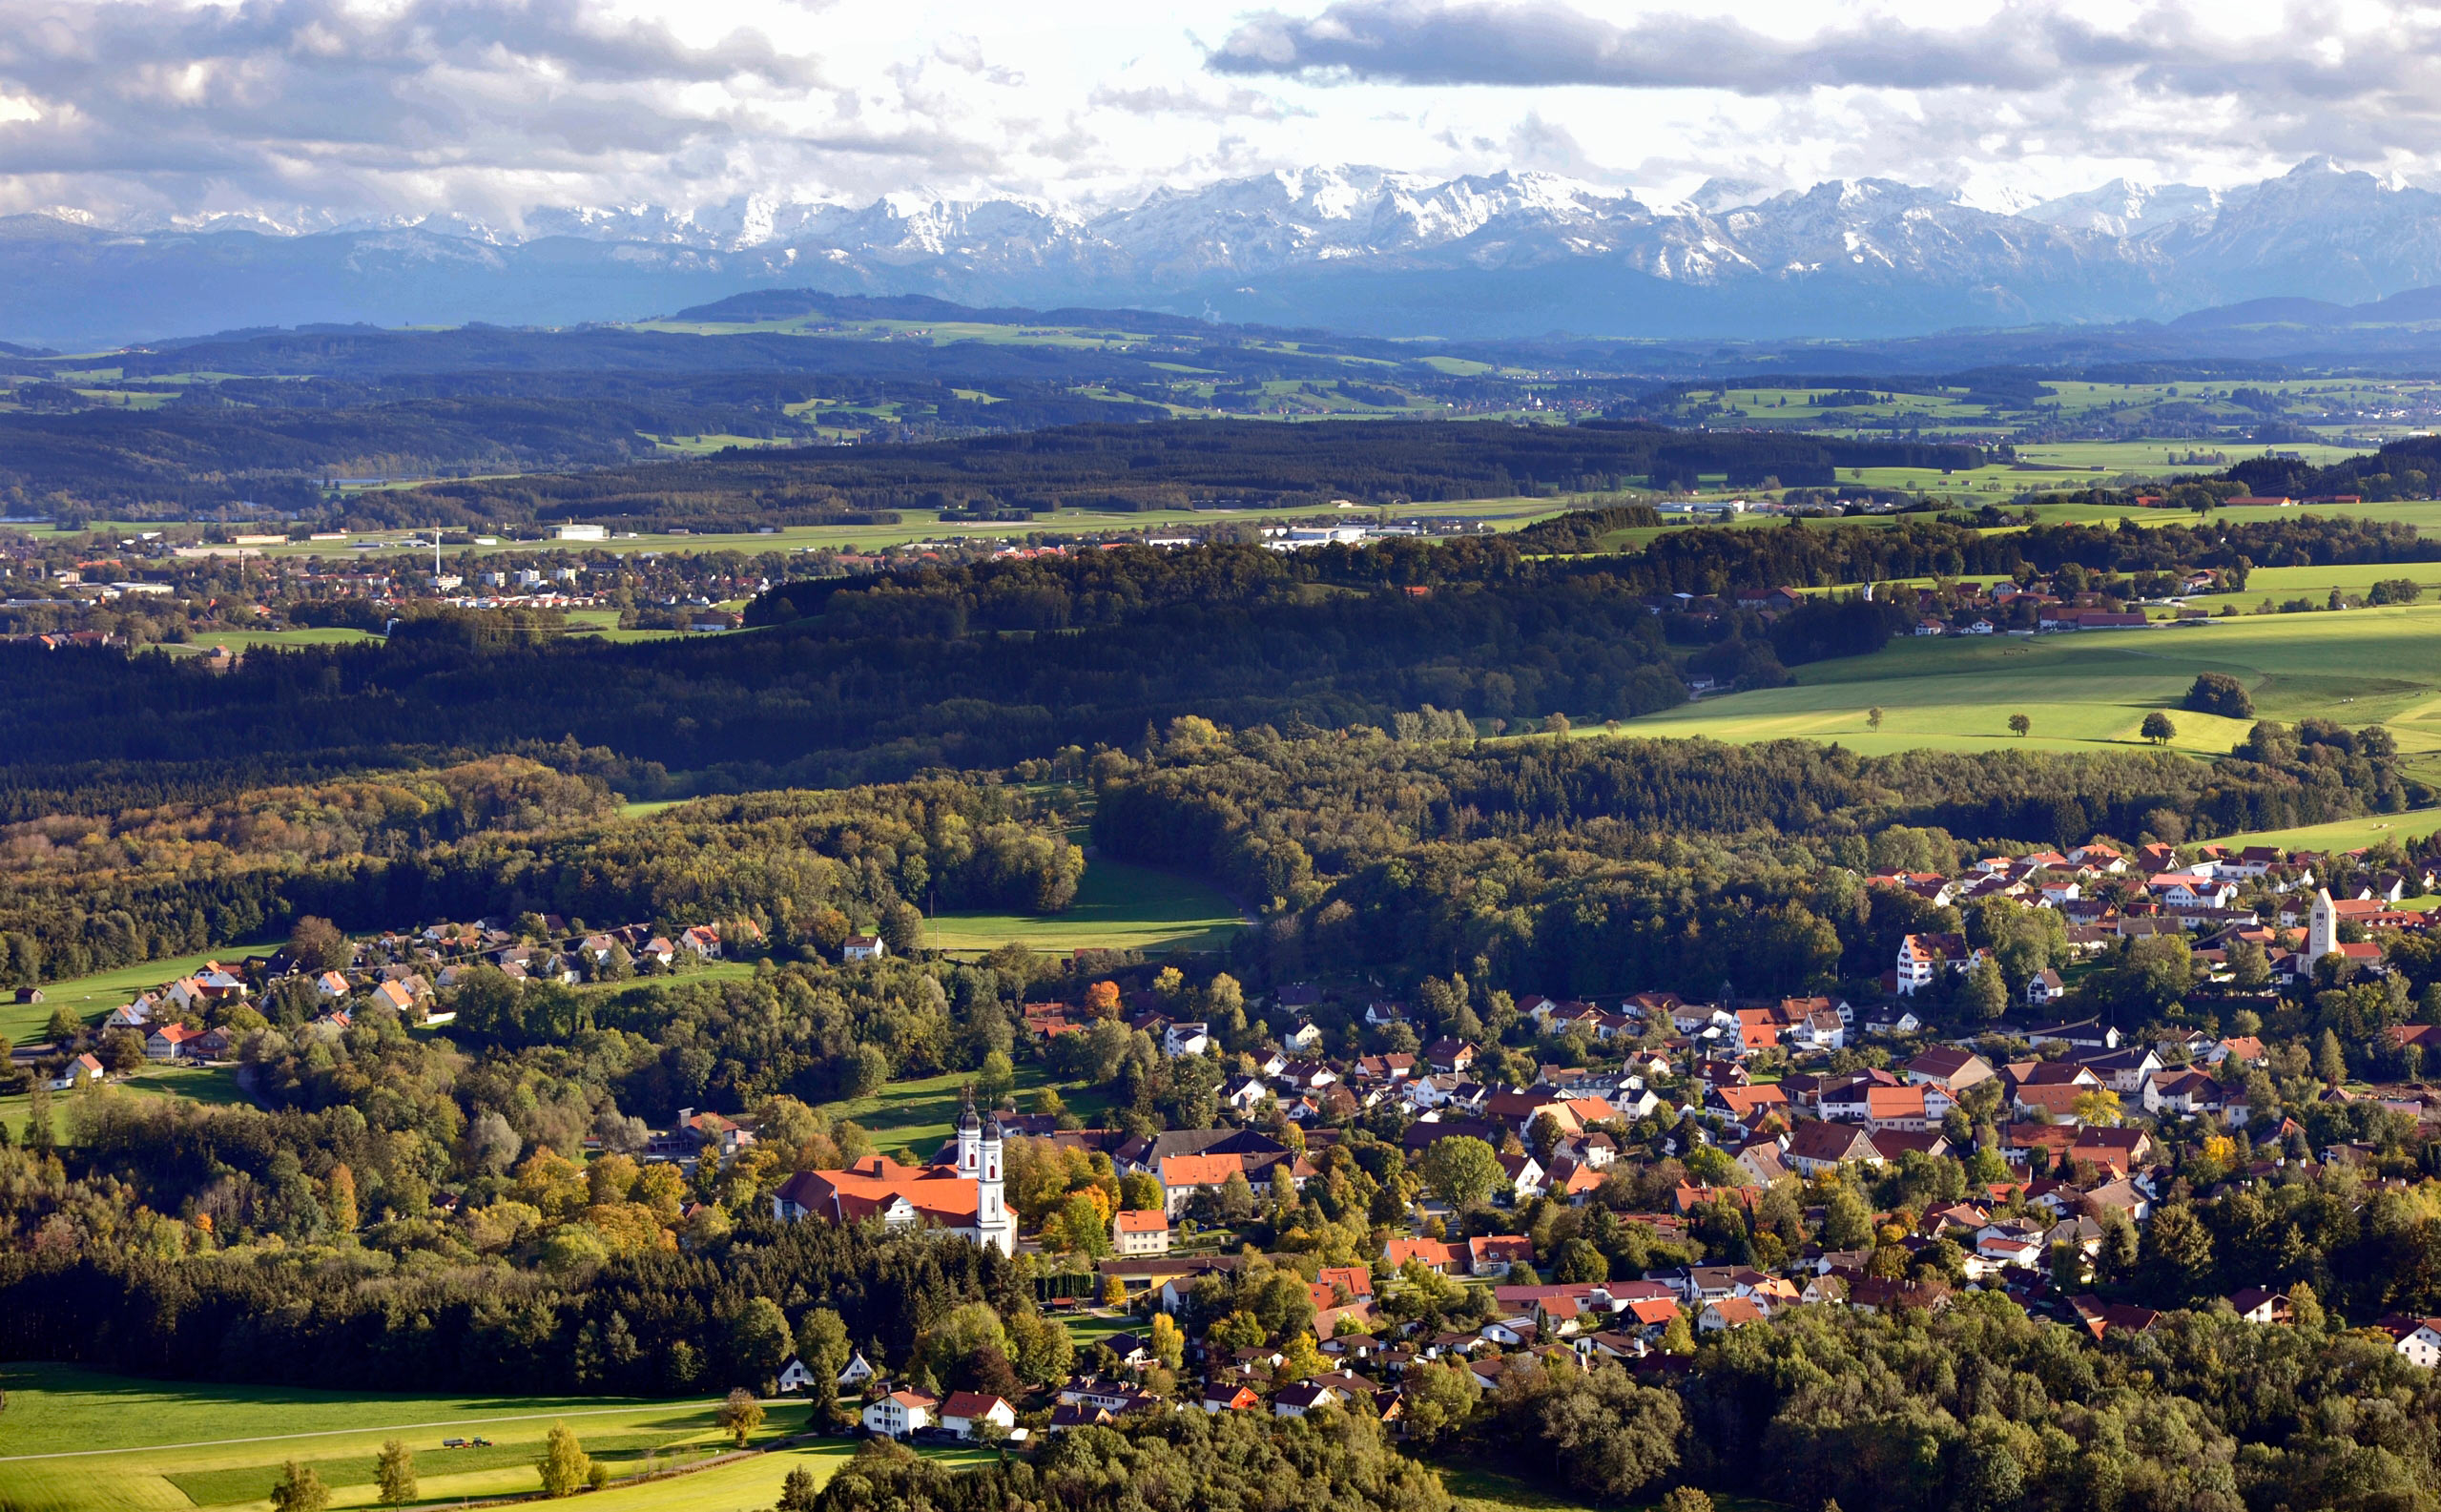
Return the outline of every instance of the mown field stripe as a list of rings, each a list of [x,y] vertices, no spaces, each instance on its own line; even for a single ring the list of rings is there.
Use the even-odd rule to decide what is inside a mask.
[[[370,1426],[128,1447],[0,1456],[0,1462],[6,1462],[158,1452],[322,1437],[356,1436],[418,1429],[439,1428],[541,1419],[647,1413],[661,1410],[658,1405],[638,1406],[631,1404],[622,1407],[521,1414]],[[719,1405],[719,1399],[669,1402],[670,1411]]]

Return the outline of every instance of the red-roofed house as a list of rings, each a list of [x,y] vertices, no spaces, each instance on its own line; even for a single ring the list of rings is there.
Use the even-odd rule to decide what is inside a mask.
[[[155,1027],[145,1042],[145,1057],[152,1061],[171,1062],[190,1058],[192,1043],[201,1038],[204,1031],[170,1022]]]
[[[1479,1276],[1507,1275],[1514,1265],[1531,1264],[1534,1258],[1532,1239],[1521,1235],[1482,1235],[1467,1240],[1469,1274]]]
[[[1393,1238],[1385,1246],[1385,1265],[1392,1270],[1397,1270],[1412,1259],[1437,1274],[1465,1274],[1469,1257],[1463,1247],[1444,1241],[1419,1237],[1416,1238]]]
[[[939,1402],[934,1398],[911,1390],[899,1390],[865,1406],[862,1416],[863,1424],[868,1432],[879,1437],[902,1439],[933,1424]]]
[[[1246,1162],[1236,1154],[1193,1154],[1163,1157],[1157,1174],[1164,1192],[1166,1214],[1174,1217],[1183,1211],[1189,1200],[1199,1193],[1217,1194],[1231,1175],[1243,1175]]]
[[[1169,1213],[1154,1210],[1123,1210],[1113,1214],[1113,1245],[1115,1253],[1121,1255],[1166,1254],[1171,1243],[1171,1229]]]
[[[1005,1400],[996,1396],[962,1391],[951,1395],[939,1408],[940,1426],[943,1429],[967,1440],[991,1440],[1004,1437],[1015,1427],[1016,1418],[1013,1407]]]

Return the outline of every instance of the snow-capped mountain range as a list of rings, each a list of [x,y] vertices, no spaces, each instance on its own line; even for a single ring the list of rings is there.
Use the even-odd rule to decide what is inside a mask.
[[[1543,174],[1507,173],[1445,180],[1356,166],[1293,171],[1156,194],[1134,207],[1086,215],[1022,199],[956,200],[910,192],[857,207],[756,197],[684,210],[650,205],[536,209],[512,228],[445,217],[405,223],[317,223],[249,213],[197,225],[106,225],[72,213],[0,218],[0,339],[75,347],[241,326],[318,321],[551,323],[633,319],[758,287],[814,287],[836,293],[922,293],[977,304],[1142,306],[1237,321],[1334,327],[1378,335],[1884,337],[1970,325],[2164,320],[2201,308],[2281,296],[2350,303],[2441,282],[2441,195],[2315,158],[2263,183],[2224,191],[2125,181],[2018,208],[1882,179],[1839,180],[1775,195],[1719,178],[1668,206]]]

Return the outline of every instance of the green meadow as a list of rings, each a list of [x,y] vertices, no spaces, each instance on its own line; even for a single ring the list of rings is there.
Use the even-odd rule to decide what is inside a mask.
[[[2441,810],[2429,809],[2384,816],[2368,816],[2311,826],[2258,832],[2224,838],[2219,842],[2227,845],[2274,845],[2286,849],[2348,851],[2389,839],[2404,847],[2441,831]]]
[[[925,1163],[952,1134],[974,1073],[962,1071],[892,1083],[863,1097],[825,1104],[823,1110],[836,1117],[852,1120],[874,1136],[876,1145],[886,1150],[899,1150]],[[1074,1083],[1054,1081],[1039,1061],[1030,1061],[1015,1068],[1014,1098],[1021,1110],[1032,1110],[1035,1094],[1045,1087],[1054,1087],[1072,1111],[1089,1120],[1108,1108],[1107,1090]]]
[[[144,963],[43,985],[44,1002],[37,1004],[0,1003],[0,1032],[13,1044],[41,1038],[47,1021],[62,1005],[93,1023],[145,991],[192,973],[211,960],[233,962],[247,955],[270,950],[271,944],[229,944],[203,952]]]
[[[1719,695],[1622,724],[1623,732],[1645,735],[1700,735],[1736,742],[1796,736],[1832,741],[1872,755],[1923,747],[1976,749],[2017,744],[2051,750],[2136,749],[2145,715],[2166,710],[2179,732],[2170,746],[2201,756],[2223,754],[2244,735],[2249,722],[2189,713],[2178,705],[2199,672],[2225,672],[2247,685],[2260,716],[2288,721],[2310,715],[2390,728],[2413,768],[2441,764],[2441,604],[2330,612],[2238,616],[2197,627],[2007,637],[1902,638],[1874,654],[1797,668],[1793,686]],[[2032,723],[2026,737],[2011,733],[2009,717],[2022,713]],[[1884,712],[1878,730],[1867,716],[1875,706]]]
[[[1105,860],[1090,860],[1074,902],[1065,912],[1048,917],[989,912],[942,913],[928,925],[927,942],[950,953],[981,953],[1013,942],[1048,953],[1065,954],[1078,949],[1133,949],[1155,955],[1172,949],[1206,951],[1220,949],[1242,922],[1239,910],[1218,890],[1187,876]]]
[[[397,1438],[414,1451],[421,1506],[538,1491],[534,1460],[552,1423],[566,1421],[591,1454],[621,1477],[699,1461],[729,1447],[714,1419],[715,1400],[658,1402],[599,1398],[427,1397],[151,1381],[52,1364],[0,1366],[8,1404],[0,1416],[0,1504],[14,1512],[86,1512],[98,1507],[165,1512],[194,1507],[267,1508],[270,1490],[286,1460],[311,1466],[332,1490],[334,1507],[372,1504],[374,1459],[385,1439]],[[825,1477],[850,1450],[834,1440],[778,1454],[751,1457],[688,1477],[599,1493],[586,1504],[697,1508],[709,1512],[769,1506],[792,1463],[808,1462]],[[795,1402],[775,1402],[755,1442],[772,1446],[806,1426],[804,1411]],[[444,1438],[490,1439],[490,1448],[444,1449]]]

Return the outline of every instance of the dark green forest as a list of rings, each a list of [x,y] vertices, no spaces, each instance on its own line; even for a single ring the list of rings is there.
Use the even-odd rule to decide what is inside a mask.
[[[1107,855],[1221,878],[1242,895],[1276,901],[1261,943],[1269,971],[1287,978],[1332,963],[1404,983],[1456,970],[1506,988],[1583,995],[1664,988],[1697,996],[1801,994],[1864,983],[1880,974],[1904,933],[1943,926],[1909,894],[1863,887],[1858,875],[1876,866],[1952,867],[1952,837],[1976,854],[2172,831],[2194,839],[2407,808],[2431,796],[2397,774],[2389,735],[2311,722],[2294,732],[2265,724],[2233,756],[2206,764],[2177,756],[1920,752],[1873,758],[1803,740],[1727,746],[1705,741],[1539,738],[1495,745],[1364,733],[1292,741],[1266,730],[1168,743],[1148,761],[1105,761],[1093,833]]]

